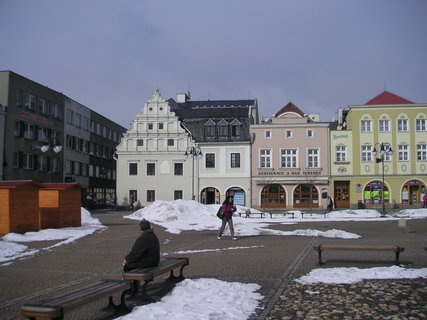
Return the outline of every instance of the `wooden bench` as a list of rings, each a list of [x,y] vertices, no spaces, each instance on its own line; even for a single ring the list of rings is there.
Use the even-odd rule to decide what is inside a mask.
[[[329,212],[301,212],[302,219],[303,217],[304,219],[304,215],[323,215],[324,217],[325,218],[326,218],[326,214]]]
[[[248,212],[243,212],[245,213],[240,212],[238,213],[240,217],[243,215],[245,215],[245,218],[251,218],[249,217],[253,214],[260,214],[260,217],[263,218],[265,214],[264,212],[259,212],[261,211],[255,212],[250,211]]]
[[[389,246],[366,246],[344,245],[320,245],[314,246],[314,250],[318,251],[318,264],[322,266],[322,251],[359,251],[382,252],[395,252],[395,264],[398,265],[399,263],[399,254],[404,251],[404,248],[395,245]]]
[[[172,281],[176,282],[180,281],[184,279],[183,272],[184,267],[189,264],[189,259],[185,257],[183,258],[168,258],[161,260],[158,266],[154,267],[133,269],[129,271],[124,272],[122,276],[123,280],[132,280],[131,288],[132,286],[132,295],[135,295],[138,291],[140,287],[140,281],[145,281],[141,291],[142,299],[145,300],[153,300],[147,293],[146,288],[148,283],[152,281],[157,277],[168,272],[170,272],[169,278],[165,281]],[[174,275],[174,269],[180,268],[178,277]]]
[[[125,302],[125,295],[131,293],[131,281],[111,280],[103,280],[98,282],[85,286],[64,294],[42,300],[36,303],[26,304],[21,307],[21,315],[30,319],[43,318],[62,319],[67,312],[104,297],[109,296],[109,302],[108,307],[112,307],[124,310],[129,310]],[[112,295],[121,292],[120,305],[114,304]]]
[[[271,219],[273,215],[277,215],[280,214],[284,216],[288,215],[292,215],[292,218],[294,218],[294,212],[287,212],[285,211],[281,212],[277,212],[271,211],[273,212],[269,212],[270,216]]]

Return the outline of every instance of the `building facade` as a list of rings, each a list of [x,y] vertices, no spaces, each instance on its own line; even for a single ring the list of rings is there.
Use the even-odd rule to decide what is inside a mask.
[[[326,208],[326,199],[329,192],[330,159],[329,138],[330,123],[320,123],[318,115],[306,115],[296,106],[290,102],[272,117],[260,124],[251,126],[251,132],[254,138],[252,149],[252,206],[263,210],[274,209],[303,208]]]
[[[426,192],[427,178],[427,104],[417,104],[393,94],[385,91],[364,105],[356,105],[350,106],[345,110],[340,110],[340,120],[336,129],[331,131],[332,166],[331,171],[331,182],[330,186],[333,190],[336,203],[344,202],[344,207],[368,207],[381,208],[413,206],[421,205],[423,196]]]
[[[116,165],[113,155],[117,144],[125,128],[98,114],[61,93],[10,71],[0,71],[0,103],[3,107],[0,120],[4,120],[4,132],[9,134],[0,135],[2,147],[0,150],[2,180],[32,180],[43,183],[72,182],[78,182],[87,187],[84,191],[82,201],[83,205],[89,207],[104,207],[107,203],[114,206],[115,196]]]
[[[125,206],[133,203],[137,205],[145,206],[156,200],[194,199],[206,204],[219,203],[228,195],[233,195],[237,204],[247,204],[250,199],[250,144],[249,125],[258,121],[256,100],[198,101],[190,101],[190,94],[179,94],[177,100],[161,98],[160,93],[157,89],[138,114],[117,148],[118,166],[118,195],[120,205]]]

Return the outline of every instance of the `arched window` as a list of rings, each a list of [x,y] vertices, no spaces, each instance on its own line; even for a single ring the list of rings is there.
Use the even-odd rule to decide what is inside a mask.
[[[294,193],[294,207],[300,207],[317,208],[319,205],[319,196],[317,188],[312,184],[300,184],[295,188]]]
[[[261,196],[261,207],[269,208],[280,207],[286,207],[286,194],[285,190],[281,185],[277,184],[269,184],[271,185],[267,185],[262,189]]]
[[[384,204],[388,204],[389,202],[389,193],[388,188],[385,184],[383,189],[383,185],[382,181],[381,181],[375,180],[377,181],[372,181],[368,183],[365,187],[363,196],[365,205],[382,205],[383,194],[384,192]]]

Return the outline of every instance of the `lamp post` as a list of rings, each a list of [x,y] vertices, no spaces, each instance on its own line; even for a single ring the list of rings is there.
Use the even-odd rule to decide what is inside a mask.
[[[195,159],[201,159],[203,156],[201,149],[197,146],[193,146],[191,147],[187,147],[187,148],[184,155],[185,157],[185,159],[191,158],[193,159],[192,166],[192,200],[195,200],[194,185],[194,165]]]
[[[373,150],[372,154],[377,157],[376,158],[376,163],[382,163],[382,196],[381,194],[382,202],[382,208],[381,217],[385,217],[386,216],[386,212],[384,198],[385,179],[384,168],[384,160],[385,155],[392,155],[393,151],[390,144],[384,143],[376,143]],[[376,146],[380,146],[379,153],[376,149]]]

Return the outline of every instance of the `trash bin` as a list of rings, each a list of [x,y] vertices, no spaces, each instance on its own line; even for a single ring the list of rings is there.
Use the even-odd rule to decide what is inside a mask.
[[[358,209],[365,209],[365,206],[362,200],[358,200]]]

